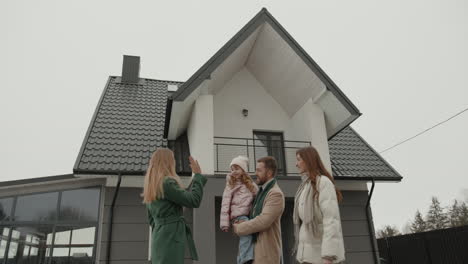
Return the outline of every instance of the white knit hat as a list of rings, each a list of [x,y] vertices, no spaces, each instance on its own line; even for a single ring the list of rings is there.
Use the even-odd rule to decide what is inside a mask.
[[[230,166],[231,167],[233,165],[237,165],[241,167],[244,171],[244,172],[248,172],[248,163],[249,161],[247,157],[243,156],[237,156],[231,161]]]

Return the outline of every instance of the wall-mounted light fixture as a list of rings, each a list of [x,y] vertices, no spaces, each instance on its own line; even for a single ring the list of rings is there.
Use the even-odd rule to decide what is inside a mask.
[[[242,112],[243,116],[246,117],[248,116],[248,110],[247,109],[243,109]]]

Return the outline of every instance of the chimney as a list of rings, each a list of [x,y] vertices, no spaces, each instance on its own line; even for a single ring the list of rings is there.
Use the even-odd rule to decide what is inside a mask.
[[[139,81],[140,61],[140,57],[138,56],[134,56],[124,55],[123,60],[122,77],[121,81],[124,83],[138,83]]]

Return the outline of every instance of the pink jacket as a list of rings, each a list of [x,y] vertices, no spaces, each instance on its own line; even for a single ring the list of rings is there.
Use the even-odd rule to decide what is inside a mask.
[[[251,207],[255,196],[258,191],[258,186],[254,183],[255,189],[255,194],[250,191],[244,183],[236,182],[232,189],[228,184],[229,178],[229,173],[226,178],[226,186],[223,193],[220,218],[220,228],[227,227],[231,226],[229,221],[239,216],[248,216],[250,213]]]

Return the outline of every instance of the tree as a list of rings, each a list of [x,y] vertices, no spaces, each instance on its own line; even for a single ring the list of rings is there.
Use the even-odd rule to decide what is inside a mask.
[[[461,226],[468,225],[468,207],[466,203],[462,203],[459,207],[459,225]]]
[[[377,231],[377,238],[382,238],[395,236],[400,235],[400,233],[398,229],[395,226],[387,225],[381,229]]]
[[[454,200],[453,204],[448,208],[448,212],[449,226],[451,227],[455,227],[460,226],[460,207],[457,200]]]
[[[434,230],[443,229],[447,227],[448,225],[448,218],[440,204],[440,203],[437,197],[432,197],[432,203],[429,208],[429,210],[426,217],[427,229],[430,230]]]
[[[466,189],[462,189],[461,194],[462,192],[462,196],[464,197],[464,203],[468,203],[468,188],[464,188]]]
[[[419,210],[417,210],[414,221],[411,224],[411,225],[410,229],[412,233],[416,233],[423,232],[427,230],[427,225],[422,216],[422,215]]]
[[[411,223],[412,225],[411,221],[407,221],[401,229],[401,235],[407,234],[411,234],[412,233],[411,228]]]

